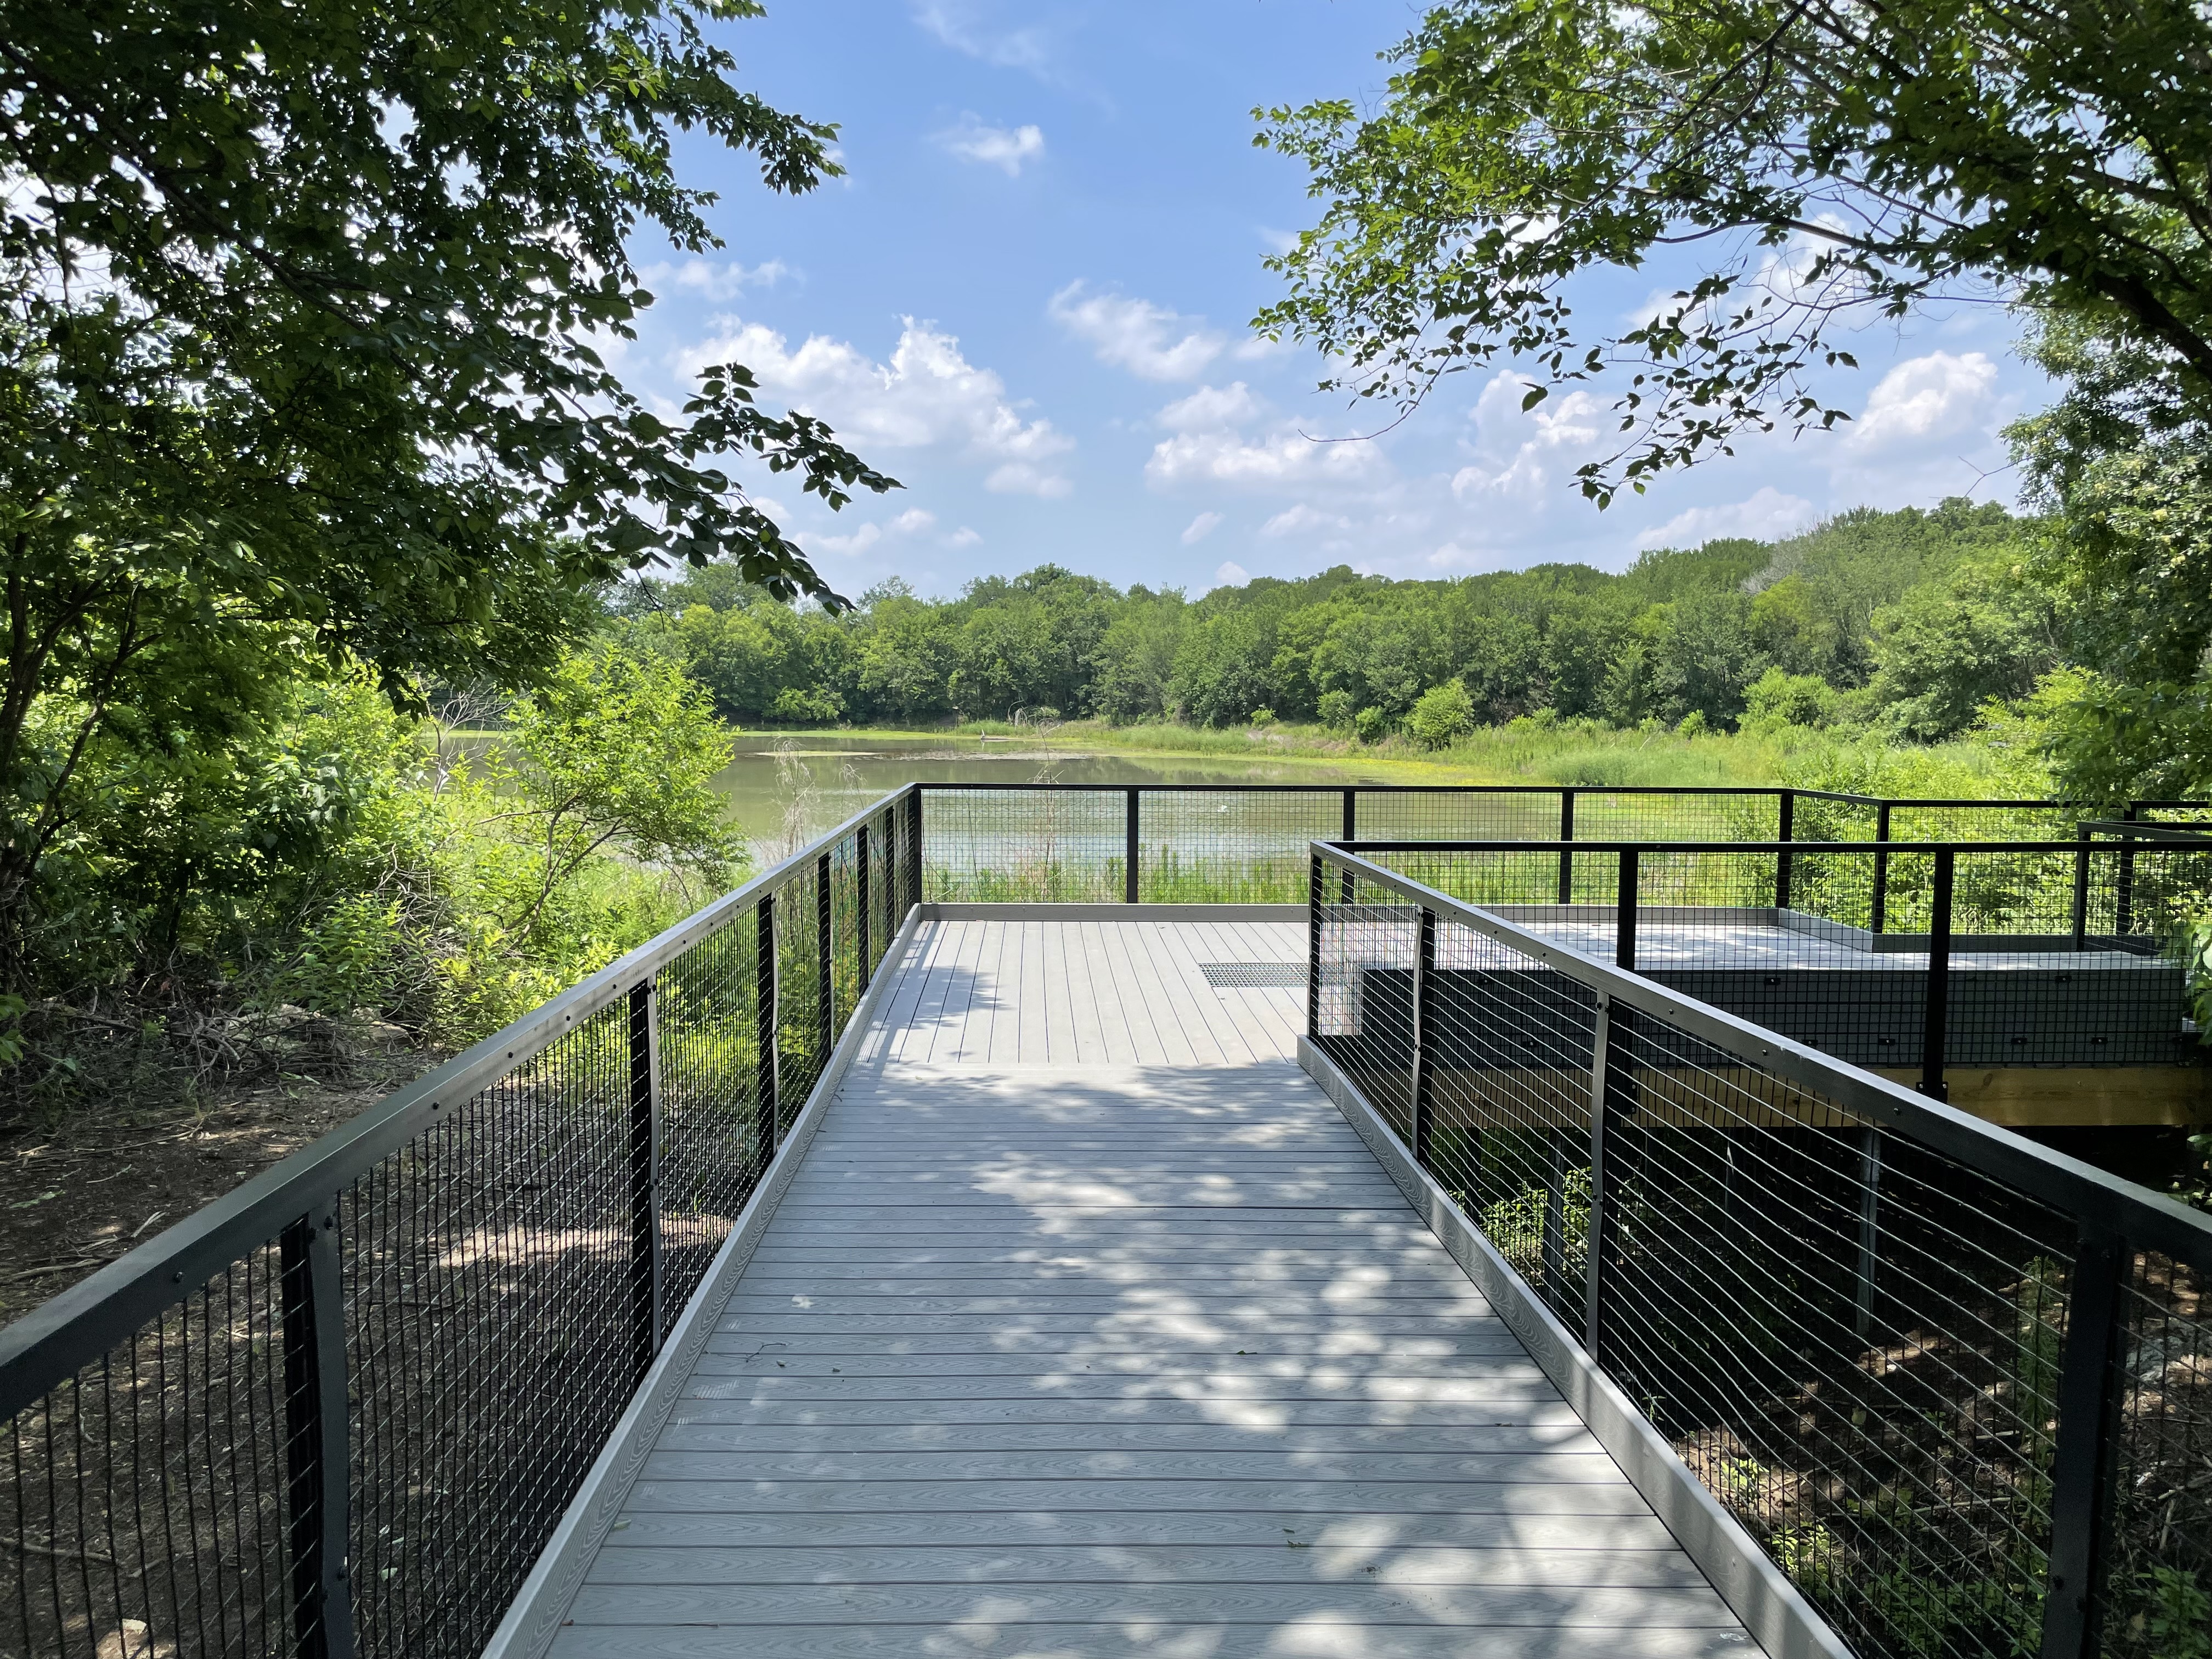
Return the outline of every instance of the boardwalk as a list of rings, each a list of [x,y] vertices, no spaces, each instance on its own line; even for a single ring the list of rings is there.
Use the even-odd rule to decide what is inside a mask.
[[[921,1656],[1478,1656],[1650,1659],[1758,1652],[1724,1605],[1405,1201],[1330,1102],[1291,1062],[1304,993],[1290,983],[1304,930],[1275,924],[990,921],[927,923],[555,1639],[556,1659]]]

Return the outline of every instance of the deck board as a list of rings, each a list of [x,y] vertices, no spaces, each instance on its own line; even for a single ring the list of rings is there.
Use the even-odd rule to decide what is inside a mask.
[[[1297,961],[1303,930],[1274,924],[961,921],[927,923],[692,1372],[550,1648],[556,1659],[1151,1656],[1484,1655],[1499,1659],[1712,1659],[1759,1650],[1293,1057],[1298,994],[1206,985],[1204,963]]]

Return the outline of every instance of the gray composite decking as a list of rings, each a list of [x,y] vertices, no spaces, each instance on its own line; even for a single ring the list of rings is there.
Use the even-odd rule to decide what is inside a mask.
[[[1297,960],[1304,930],[1275,924],[945,921],[926,924],[552,1644],[556,1659],[811,1656],[1167,1656],[1470,1655],[1641,1659],[1758,1652],[1740,1624],[1405,1200],[1331,1102],[1291,1061],[1303,992],[1209,985],[1205,963]]]

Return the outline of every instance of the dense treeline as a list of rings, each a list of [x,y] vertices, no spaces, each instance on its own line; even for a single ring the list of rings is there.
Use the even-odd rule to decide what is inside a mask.
[[[2063,656],[2058,603],[2030,574],[2038,525],[1992,505],[1952,500],[1930,511],[1850,511],[1809,533],[1775,544],[1735,539],[1645,555],[1620,575],[1568,563],[1440,581],[1395,581],[1337,567],[1304,580],[1258,579],[1193,599],[1040,566],[1019,576],[980,578],[947,601],[924,599],[896,579],[876,586],[847,615],[787,606],[721,568],[624,588],[617,604],[625,632],[681,663],[728,720],[747,724],[927,723],[1044,710],[1122,723],[1171,720],[1212,726],[1270,720],[1316,721],[1369,737],[1404,728],[1426,738],[1524,716],[1732,728],[1750,714],[1810,725],[1883,720],[1912,738],[1936,739],[1965,729],[1990,699],[2020,697]]]

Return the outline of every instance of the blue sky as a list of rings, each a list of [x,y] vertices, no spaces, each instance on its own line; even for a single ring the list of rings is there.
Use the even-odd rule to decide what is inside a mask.
[[[1050,560],[1114,581],[1204,590],[1251,575],[1299,576],[1340,562],[1387,575],[1440,577],[1567,558],[1620,568],[1642,549],[1740,533],[1773,536],[1852,505],[1929,504],[1950,493],[2010,499],[2000,427],[2045,397],[2040,377],[2011,355],[2014,319],[1994,306],[1867,327],[1850,343],[1863,367],[1822,386],[1858,420],[1839,434],[1750,441],[1736,457],[1671,477],[1601,514],[1571,489],[1572,471],[1607,435],[1609,393],[1562,395],[1523,415],[1521,378],[1504,368],[1451,380],[1413,420],[1372,442],[1315,443],[1369,430],[1374,412],[1316,392],[1317,358],[1252,339],[1245,323],[1281,289],[1261,261],[1313,216],[1295,163],[1251,148],[1253,106],[1377,93],[1387,74],[1376,55],[1413,23],[1412,9],[1314,0],[1047,5],[955,0],[772,2],[769,17],[726,28],[744,83],[782,107],[839,125],[848,178],[790,201],[765,193],[744,159],[695,142],[678,152],[686,178],[723,193],[711,217],[728,246],[703,261],[641,242],[634,252],[659,301],[617,362],[635,389],[672,405],[699,366],[736,359],[760,374],[768,402],[817,413],[906,489],[831,514],[770,479],[758,491],[843,593],[897,574],[928,594]],[[1589,327],[1614,322],[1678,283],[1678,273],[1653,269],[1593,276],[1573,296]]]

